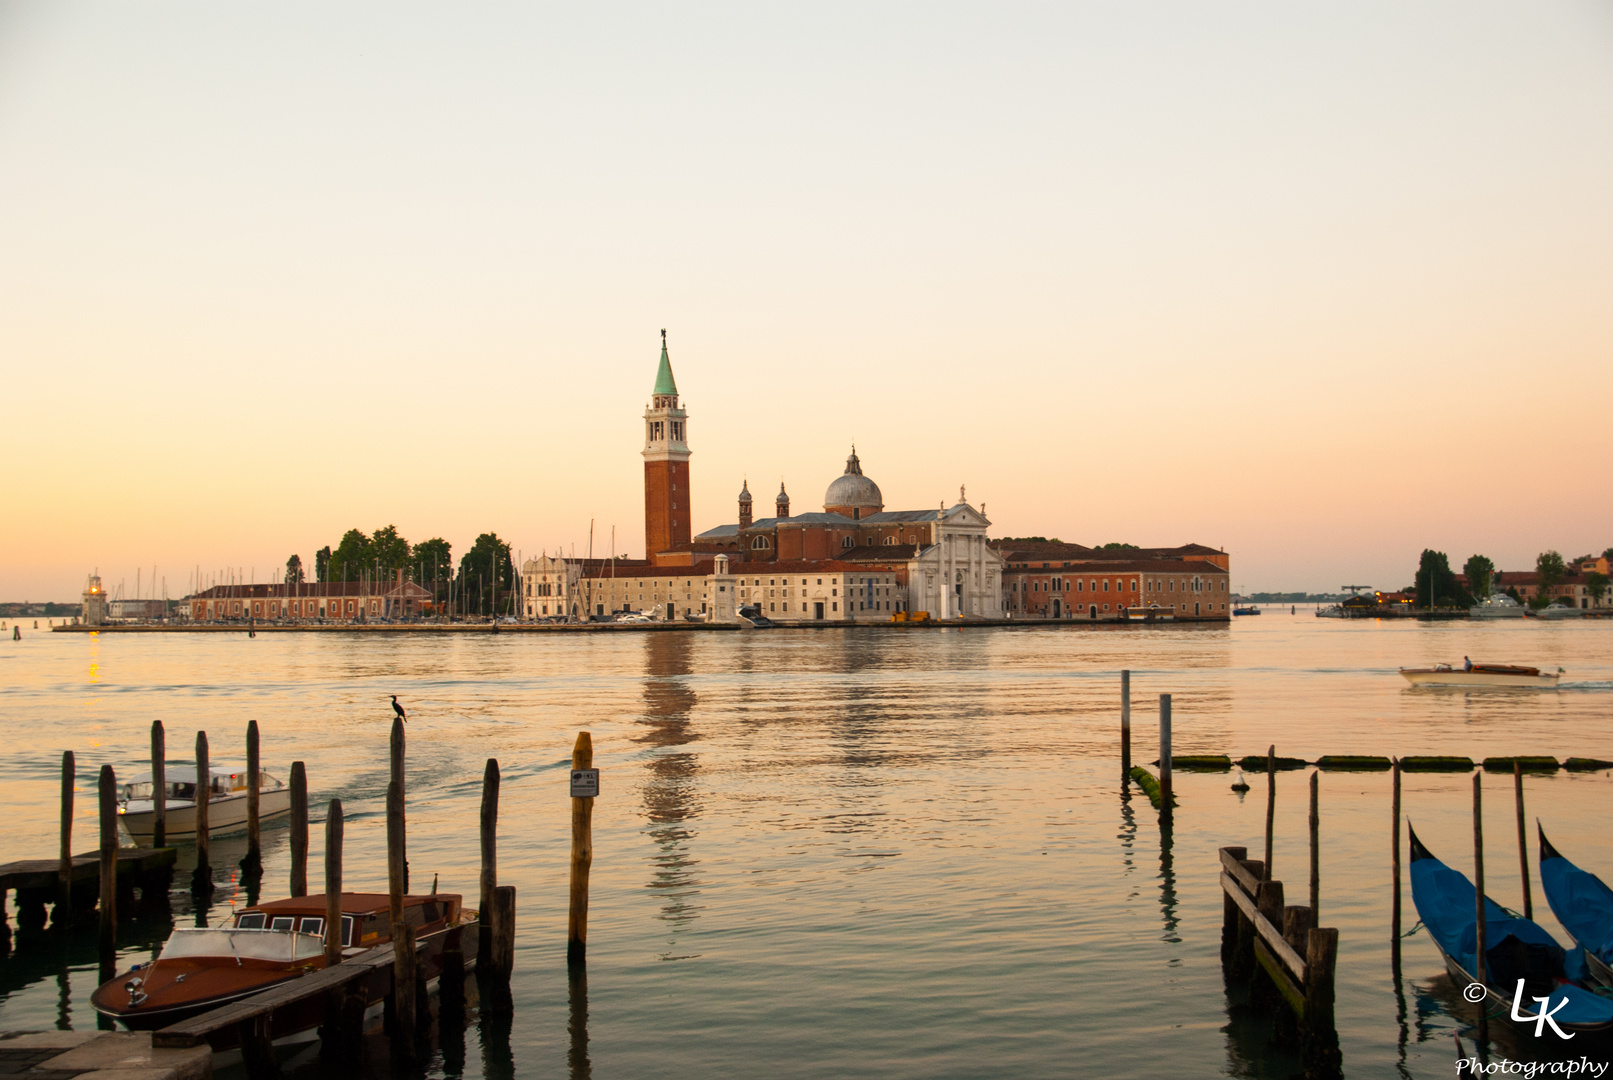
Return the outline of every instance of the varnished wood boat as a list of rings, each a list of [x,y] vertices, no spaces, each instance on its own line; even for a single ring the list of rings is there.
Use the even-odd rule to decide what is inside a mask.
[[[137,966],[99,987],[90,998],[96,1011],[131,1030],[157,1030],[325,968],[324,935],[326,899],[323,894],[274,901],[238,911],[229,925],[215,928],[175,928],[156,961]],[[404,899],[404,922],[415,927],[421,971],[429,986],[440,976],[443,949],[458,948],[464,956],[466,971],[474,966],[478,935],[477,912],[464,910],[459,894],[410,895]],[[351,956],[391,941],[389,897],[375,892],[341,894],[343,956]],[[315,999],[273,1012],[271,1037],[277,1041],[296,1041],[299,1036],[310,1038],[323,1019],[323,1002]],[[363,983],[368,1008],[378,1009],[390,985],[390,969],[380,969]],[[211,1042],[216,1051],[238,1046],[234,1029],[219,1032]]]
[[[1415,686],[1427,685],[1476,687],[1556,688],[1562,669],[1551,673],[1543,672],[1537,667],[1489,663],[1475,663],[1468,667],[1460,667],[1447,664],[1438,664],[1430,668],[1400,668],[1400,674]]]

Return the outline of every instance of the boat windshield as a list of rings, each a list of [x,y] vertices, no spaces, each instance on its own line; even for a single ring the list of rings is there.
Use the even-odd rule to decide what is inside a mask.
[[[315,935],[284,930],[205,928],[180,928],[173,931],[162,951],[160,959],[203,957],[233,959],[237,957],[288,963],[320,956],[323,951],[323,939]]]

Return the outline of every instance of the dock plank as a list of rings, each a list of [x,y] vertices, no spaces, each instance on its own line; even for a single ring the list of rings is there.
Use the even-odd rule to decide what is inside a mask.
[[[343,960],[340,964],[272,987],[243,1000],[226,1005],[157,1031],[153,1035],[153,1046],[176,1048],[200,1045],[208,1036],[243,1022],[272,1013],[275,1009],[325,994],[348,983],[368,976],[379,968],[390,968],[393,962],[393,946],[389,943]]]
[[[1228,873],[1224,872],[1220,876],[1221,885],[1226,894],[1230,896],[1251,922],[1269,950],[1289,971],[1302,988],[1306,982],[1306,963],[1282,936],[1280,930],[1273,927],[1239,885]]]
[[[54,859],[18,860],[0,867],[0,890],[54,890],[57,881],[58,861]],[[178,852],[172,846],[156,849],[128,849],[118,851],[117,869],[118,875],[137,874],[175,864]],[[99,881],[99,853],[76,855],[72,860],[71,881]]]

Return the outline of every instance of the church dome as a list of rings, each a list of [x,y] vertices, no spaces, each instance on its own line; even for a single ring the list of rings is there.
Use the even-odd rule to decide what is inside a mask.
[[[824,506],[826,511],[860,518],[866,513],[877,513],[884,507],[879,486],[861,473],[860,461],[853,448],[846,465],[845,473],[830,484],[826,492]]]

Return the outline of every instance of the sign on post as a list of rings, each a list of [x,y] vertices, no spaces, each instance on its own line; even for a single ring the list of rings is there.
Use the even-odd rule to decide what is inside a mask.
[[[598,796],[599,788],[599,770],[595,769],[571,770],[570,794],[572,798],[594,798]]]

